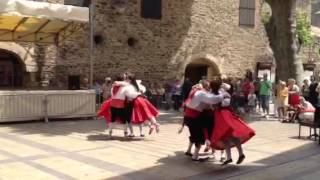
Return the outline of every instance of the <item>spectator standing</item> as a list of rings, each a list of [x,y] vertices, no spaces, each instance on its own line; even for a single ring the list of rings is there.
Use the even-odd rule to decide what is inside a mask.
[[[263,80],[260,85],[259,95],[260,95],[261,106],[263,111],[263,117],[264,115],[267,119],[269,115],[269,104],[270,96],[272,88],[272,84],[268,79],[268,74],[264,74],[263,76]]]
[[[172,99],[174,103],[174,110],[178,111],[181,105],[181,90],[182,86],[181,85],[180,80],[177,79],[174,84],[172,88]]]
[[[259,94],[261,82],[262,77],[259,76],[254,82],[254,86],[256,98],[256,106],[258,106],[258,112],[260,112],[261,105],[260,104],[260,92]]]
[[[311,81],[309,88],[309,102],[315,107],[317,107],[318,101],[318,99],[319,93],[316,91],[318,84],[315,80],[315,77],[313,76],[312,75],[310,79]]]
[[[111,96],[112,80],[110,77],[106,77],[105,80],[105,81],[102,86],[102,91],[103,99],[104,101],[110,98]]]
[[[309,94],[310,90],[309,86],[310,86],[308,78],[307,80],[306,78],[303,82],[302,88],[301,89],[301,93],[302,95],[306,101],[309,101]]]
[[[288,104],[288,100],[289,94],[287,86],[286,88],[286,83],[283,81],[279,81],[279,83],[277,87],[277,94],[276,92],[277,100],[277,111],[279,116],[279,120],[282,121],[284,121],[286,116],[286,109]]]
[[[246,105],[248,105],[248,97],[249,93],[254,91],[254,86],[252,82],[251,82],[249,78],[246,77],[244,80],[243,85],[242,83],[241,88],[246,100]],[[248,107],[244,108],[246,109],[246,112],[248,112]]]
[[[156,106],[158,109],[162,107],[163,98],[164,96],[165,90],[161,85],[160,83],[156,83],[155,87],[156,97]]]
[[[295,79],[290,78],[289,80],[288,78],[288,82],[289,98],[289,103],[291,107],[295,108],[300,102],[299,98],[300,96],[300,89],[296,83]]]
[[[101,102],[101,95],[102,89],[101,85],[100,85],[98,80],[95,80],[93,86],[89,89],[91,89],[95,90],[96,98],[96,104],[100,104]]]
[[[83,90],[88,90],[90,85],[89,84],[89,79],[88,78],[84,78],[81,84],[81,85],[80,89]]]
[[[248,109],[249,113],[253,113],[255,112],[256,102],[256,93],[255,95],[254,90],[251,90],[251,91],[248,96]]]

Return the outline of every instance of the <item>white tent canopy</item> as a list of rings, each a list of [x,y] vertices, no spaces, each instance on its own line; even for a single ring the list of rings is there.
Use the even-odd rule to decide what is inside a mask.
[[[56,43],[65,39],[80,29],[83,24],[89,22],[89,8],[85,7],[78,7],[67,5],[47,3],[45,2],[38,2],[23,0],[0,0],[0,41],[34,42],[43,43]]]

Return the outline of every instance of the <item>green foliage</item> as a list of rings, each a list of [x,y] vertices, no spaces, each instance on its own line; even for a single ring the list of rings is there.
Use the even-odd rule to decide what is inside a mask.
[[[261,15],[261,19],[262,23],[266,26],[269,21],[270,21],[270,17],[271,17],[269,13],[265,12],[262,12]]]
[[[311,23],[309,19],[307,14],[305,13],[298,13],[297,16],[297,33],[299,40],[299,41],[302,45],[306,45],[309,46],[314,44],[314,39],[311,33]]]

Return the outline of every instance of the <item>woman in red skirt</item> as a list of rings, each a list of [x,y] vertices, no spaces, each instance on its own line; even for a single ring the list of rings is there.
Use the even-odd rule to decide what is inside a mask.
[[[213,93],[216,94],[223,93],[225,98],[221,104],[214,112],[215,120],[215,124],[212,136],[211,137],[211,144],[212,148],[220,150],[226,150],[227,159],[222,165],[228,164],[232,162],[231,151],[231,147],[236,147],[239,153],[239,157],[237,163],[238,164],[242,163],[245,158],[242,147],[242,144],[246,142],[254,136],[255,134],[254,130],[249,127],[243,120],[234,113],[232,111],[230,107],[230,96],[224,89],[220,89],[221,85],[221,80],[216,80],[218,81],[214,81],[210,84]]]
[[[139,95],[145,91],[145,87],[140,84],[140,86],[136,81],[134,75],[129,75],[127,81],[128,82],[115,82],[113,88],[121,88],[125,87],[126,89],[122,92],[126,97],[126,107],[123,113],[125,114],[125,119],[130,119],[129,125],[130,131],[132,131],[131,124],[136,124],[140,126],[140,133],[143,137],[142,131],[142,127],[143,123],[149,121],[151,122],[149,134],[151,134],[154,129],[156,129],[156,132],[159,132],[159,125],[156,121],[156,118],[159,114],[157,109],[144,97]],[[112,120],[111,111],[111,104],[112,100],[107,100],[102,106],[98,112],[98,116],[105,116],[106,121],[108,125]],[[131,132],[132,137],[134,132]]]
[[[159,123],[157,123],[156,118],[159,114],[158,110],[143,96],[137,96],[136,98],[131,100],[133,103],[133,108],[131,118],[131,123],[136,124],[140,126],[140,133],[142,130],[142,125],[147,122],[149,121],[150,122],[149,126],[150,126],[149,134],[151,134],[155,128],[157,133],[159,132]],[[145,93],[146,89],[143,85],[142,85],[140,80],[136,80],[135,76],[131,74],[131,75],[128,76],[129,83],[134,86],[136,91],[138,92]]]

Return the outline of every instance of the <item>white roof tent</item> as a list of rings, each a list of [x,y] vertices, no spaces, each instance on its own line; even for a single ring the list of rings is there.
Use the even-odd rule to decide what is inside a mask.
[[[47,3],[45,2],[38,2],[23,0],[0,0],[0,41],[28,42],[43,43],[58,43],[63,41],[79,30],[85,23],[89,22],[89,8],[85,7],[79,7],[67,5]]]

